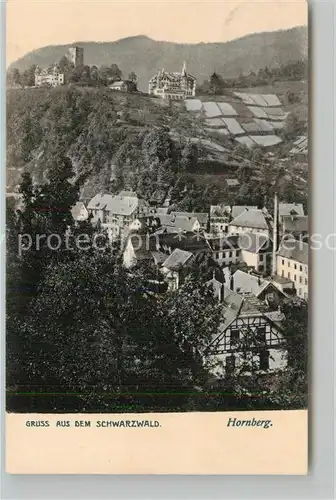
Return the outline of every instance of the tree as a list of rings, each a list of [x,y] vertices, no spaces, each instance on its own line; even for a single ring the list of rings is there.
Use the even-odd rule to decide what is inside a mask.
[[[64,54],[60,60],[58,64],[60,71],[64,73],[74,68],[74,65],[70,62],[69,58],[67,58]]]
[[[210,80],[210,90],[213,94],[217,94],[221,92],[223,87],[223,82],[221,77],[215,72],[211,75]]]
[[[241,185],[242,184],[248,183],[251,178],[253,170],[252,169],[250,165],[241,165],[238,170],[237,173],[237,177]]]
[[[21,85],[21,79],[20,70],[19,72],[18,68],[13,68],[7,72],[7,85],[12,86],[17,86]]]
[[[109,76],[115,81],[117,81],[122,80],[123,76],[122,72],[118,65],[114,63],[110,65],[110,72]]]
[[[193,172],[197,170],[198,159],[199,151],[198,153],[198,148],[196,144],[189,142],[184,146],[182,150],[181,159],[180,163],[182,171],[189,172]]]
[[[292,112],[287,115],[284,125],[283,134],[283,135],[286,140],[294,139],[300,133],[302,129],[302,125],[296,113]]]
[[[21,76],[21,84],[25,87],[34,86],[35,84],[35,73],[36,65],[32,65],[26,70],[25,70]]]
[[[92,81],[97,82],[99,78],[99,71],[97,67],[98,66],[93,65],[90,69],[90,77]]]
[[[137,82],[137,76],[133,70],[129,75],[129,80],[135,83]]]
[[[192,396],[188,395],[207,379],[207,373],[202,354],[218,325],[220,310],[211,293],[194,281],[187,281],[177,292],[158,295],[147,291],[144,287],[144,277],[140,271],[129,274],[120,267],[116,258],[95,252],[90,254],[84,253],[74,260],[48,266],[38,295],[31,306],[31,313],[19,328],[20,343],[16,345],[17,362],[13,362],[12,372],[20,389],[28,391],[34,388],[29,400],[36,411],[91,411],[128,411],[131,405],[136,405],[136,410],[159,411],[183,410]],[[68,398],[52,396],[56,392],[68,393]],[[42,398],[37,396],[41,391],[46,395]]]

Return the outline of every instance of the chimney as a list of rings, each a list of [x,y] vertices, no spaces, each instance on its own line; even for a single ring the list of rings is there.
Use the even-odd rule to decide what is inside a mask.
[[[219,302],[222,303],[224,299],[224,284],[221,284],[219,291]]]
[[[274,195],[274,213],[273,234],[273,245],[272,266],[272,275],[275,275],[277,269],[276,256],[278,241],[277,243],[278,235],[278,195],[276,192]]]

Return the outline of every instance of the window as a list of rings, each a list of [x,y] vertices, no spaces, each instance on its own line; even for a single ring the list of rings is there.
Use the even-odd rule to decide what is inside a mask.
[[[302,290],[303,289],[299,288],[298,295],[301,296],[302,294]]]
[[[302,277],[300,275],[299,280],[300,285],[302,282]]]
[[[288,261],[288,267],[290,267],[290,261]]]
[[[288,278],[291,279],[291,275],[289,271],[288,274]]]
[[[308,281],[306,277],[305,279],[305,285],[309,284],[308,283]]]
[[[231,341],[236,342],[239,340],[239,329],[235,328],[234,328],[232,329],[231,330]]]
[[[264,254],[260,254],[260,261],[263,261],[264,259]]]
[[[294,281],[296,281],[296,274],[294,274]]]
[[[300,272],[302,272],[302,265],[300,265]]]
[[[262,350],[260,353],[260,370],[268,370],[269,368],[269,352],[266,350]]]
[[[261,342],[266,342],[266,327],[264,326],[261,326],[257,327],[257,334],[260,341]]]
[[[229,252],[229,257],[232,257],[232,251]]]
[[[282,270],[282,274],[281,274],[283,278],[284,276],[284,270]]]
[[[297,269],[297,265],[295,263],[294,265],[294,269]]]

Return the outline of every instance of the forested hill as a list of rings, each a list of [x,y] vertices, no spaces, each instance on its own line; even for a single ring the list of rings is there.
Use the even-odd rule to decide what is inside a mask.
[[[183,61],[187,61],[187,68],[197,79],[201,84],[215,70],[226,78],[236,77],[241,73],[248,73],[252,70],[256,72],[266,66],[272,68],[307,58],[307,42],[308,36],[307,27],[296,27],[291,29],[272,32],[257,33],[225,43],[211,43],[183,44],[152,40],[145,36],[138,36],[127,38],[112,42],[78,42],[77,44],[85,49],[85,64],[101,66],[116,63],[126,76],[134,70],[138,77],[140,90],[147,90],[148,79],[159,69],[164,68],[169,71],[177,71],[182,67]],[[44,68],[60,60],[70,45],[60,45],[43,47],[27,54],[22,58],[12,64],[11,68],[16,67],[21,71],[27,69],[34,63]]]
[[[253,204],[263,203],[263,197],[270,189],[275,177],[279,179],[279,169],[275,168],[273,173],[255,166],[260,165],[260,151],[237,151],[243,147],[224,137],[212,138],[200,120],[185,110],[183,103],[168,104],[164,101],[139,94],[125,94],[111,91],[105,87],[99,88],[78,87],[70,85],[52,89],[45,88],[9,89],[7,93],[7,192],[13,192],[20,182],[22,172],[27,170],[32,173],[34,181],[40,184],[46,181],[60,158],[64,155],[71,159],[76,181],[80,183],[82,199],[88,199],[100,191],[117,192],[123,189],[132,189],[147,199],[160,203],[169,195],[173,204],[182,210],[207,210],[210,203],[215,204],[224,199],[229,200],[231,195],[226,186],[226,178],[238,177],[242,185],[232,201]],[[241,161],[232,160],[232,151],[237,158],[252,156],[259,158],[246,172]],[[290,178],[282,185],[286,192],[286,199],[291,200],[290,190],[297,202],[297,193]]]
[[[80,183],[82,195],[89,197],[101,191],[116,192],[122,189],[133,189],[147,199],[162,202],[171,188],[178,184],[182,193],[185,187],[185,174],[197,168],[198,161],[197,157],[198,149],[180,140],[184,138],[184,131],[191,130],[191,119],[188,113],[174,106],[167,107],[163,101],[135,94],[114,93],[105,88],[80,88],[71,86],[52,89],[35,89],[9,90],[7,94],[7,192],[12,191],[19,184],[22,171],[27,170],[32,173],[34,181],[40,184],[46,181],[60,158],[64,155],[71,159],[76,175],[75,179]],[[177,140],[172,139],[172,130]]]

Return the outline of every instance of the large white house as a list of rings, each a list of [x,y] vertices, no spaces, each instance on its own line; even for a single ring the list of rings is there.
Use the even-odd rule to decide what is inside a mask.
[[[283,241],[277,253],[277,262],[276,271],[278,276],[290,280],[293,284],[299,297],[306,300],[308,299],[308,263],[309,245],[302,241],[296,240],[291,238]]]
[[[166,99],[172,99],[176,100],[185,99],[189,97],[195,96],[196,88],[196,78],[186,71],[186,64],[184,64],[181,72],[167,72],[163,69],[161,70],[149,80],[149,94],[157,96]]]
[[[246,209],[233,219],[228,226],[228,234],[240,234],[246,232],[263,234],[268,237],[272,231],[272,223],[268,214],[261,210],[251,209]]]
[[[132,225],[136,225],[136,220],[142,215],[146,215],[148,211],[148,205],[146,201],[138,197],[136,193],[128,191],[123,191],[116,195],[99,193],[91,199],[88,205],[88,210],[91,215],[92,213],[92,222],[97,223],[99,222],[107,228],[112,237],[118,236],[121,232],[123,230],[137,229],[137,227],[132,227]]]

